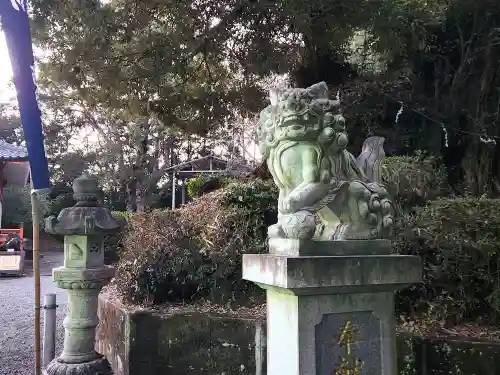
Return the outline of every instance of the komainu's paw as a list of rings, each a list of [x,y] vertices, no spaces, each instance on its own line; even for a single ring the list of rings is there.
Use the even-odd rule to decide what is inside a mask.
[[[315,219],[314,214],[308,211],[299,211],[292,214],[282,216],[279,223],[284,233],[286,238],[299,239],[311,239],[314,235],[316,231],[316,223]]]

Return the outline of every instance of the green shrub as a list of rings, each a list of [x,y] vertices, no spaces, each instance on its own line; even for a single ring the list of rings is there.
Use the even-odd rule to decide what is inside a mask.
[[[498,319],[500,311],[500,200],[484,199],[443,199],[431,202],[420,211],[398,231],[399,235],[395,244],[398,251],[404,254],[417,254],[421,256],[424,265],[423,284],[413,286],[399,294],[399,310],[405,314],[424,313],[438,321],[450,323],[487,316],[493,319]]]
[[[126,211],[112,211],[111,213],[113,217],[118,218],[123,218],[127,219],[135,214],[134,212]]]
[[[128,227],[123,238],[123,255],[117,268],[116,284],[122,294],[131,301],[140,303],[189,302],[206,299],[221,303],[243,302],[256,303],[263,302],[262,293],[256,286],[241,279],[241,254],[266,252],[267,227],[276,221],[277,192],[273,182],[256,180],[235,182],[220,190],[207,194],[177,210],[157,211],[147,214],[114,213],[114,216],[127,216]],[[399,221],[395,232],[394,245],[398,253],[419,255],[424,263],[423,283],[412,286],[398,293],[397,306],[400,313],[407,316],[422,314],[444,324],[485,317],[498,320],[500,312],[500,200],[476,199],[440,199],[428,203]],[[425,198],[439,193],[428,186],[443,187],[444,182],[437,183],[440,175],[435,179],[418,179],[426,188],[415,193],[409,188],[397,187],[405,202],[415,202],[412,193]],[[398,165],[421,172],[423,168],[415,168],[416,160],[398,160]],[[430,171],[429,161],[423,161]]]
[[[267,226],[275,222],[277,194],[273,184],[260,181],[233,182],[226,188],[208,194],[176,210],[154,211],[148,214],[136,214],[128,219],[128,229],[123,238],[124,252],[118,266],[115,282],[122,295],[133,302],[148,303],[161,303],[167,301],[182,302],[192,302],[205,299],[219,303],[228,303],[237,302],[241,304],[262,302],[263,294],[254,284],[242,280],[241,269],[242,253],[257,253],[266,251]]]
[[[187,182],[187,192],[189,197],[192,198],[199,197],[201,192],[201,188],[205,182],[207,178],[205,175],[200,174],[195,176],[188,179]]]
[[[385,159],[383,171],[383,179],[393,199],[399,214],[402,214],[413,210],[414,207],[424,205],[427,201],[434,200],[447,194],[447,176],[445,168],[437,158],[419,153],[414,156],[390,157]]]
[[[201,196],[207,193],[229,185],[234,179],[223,175],[205,174],[199,174],[187,180],[187,193],[190,198],[196,198]]]
[[[105,264],[114,264],[118,262],[123,252],[123,248],[122,239],[127,227],[129,218],[133,216],[136,213],[124,211],[112,211],[111,213],[114,218],[122,222],[123,230],[117,233],[109,234],[104,237],[104,258]]]

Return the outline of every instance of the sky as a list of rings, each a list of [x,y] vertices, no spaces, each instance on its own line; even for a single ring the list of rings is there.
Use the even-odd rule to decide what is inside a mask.
[[[13,87],[8,87],[12,79],[12,70],[4,34],[0,31],[0,101],[5,101],[12,98],[15,94]]]
[[[13,75],[8,51],[4,35],[0,30],[0,103],[5,102],[16,101],[16,92],[12,81]],[[70,139],[70,148],[75,149],[82,148],[82,139],[88,146],[87,140],[92,136],[87,129],[83,129],[80,134],[75,135],[74,139]]]

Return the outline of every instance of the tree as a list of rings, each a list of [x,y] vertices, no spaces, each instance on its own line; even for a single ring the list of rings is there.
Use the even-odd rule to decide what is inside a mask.
[[[500,93],[498,89],[500,82],[500,4],[486,0],[473,1],[456,0],[449,2],[436,22],[426,25],[426,37],[418,48],[411,49],[407,48],[408,63],[411,68],[410,78],[413,84],[413,100],[436,122],[435,126],[443,128],[446,138],[443,142],[442,153],[450,175],[450,182],[457,192],[478,195],[486,194],[498,196],[500,189],[498,179],[500,172],[499,116]]]
[[[33,4],[33,25],[36,43],[51,51],[42,68],[46,81],[70,94],[88,114],[95,116],[101,130],[109,126],[114,139],[123,138],[132,151],[114,164],[130,165],[126,185],[135,186],[135,196],[155,185],[159,160],[165,167],[174,156],[165,145],[180,145],[188,134],[206,135],[226,131],[238,115],[253,114],[264,106],[262,81],[271,74],[289,73],[293,85],[305,86],[324,79],[332,87],[363,81],[356,77],[361,73],[370,77],[372,86],[391,87],[391,95],[438,123],[443,123],[449,132],[448,146],[441,151],[451,172],[459,166],[462,173],[455,180],[465,180],[473,194],[493,191],[497,175],[496,148],[467,133],[496,135],[496,105],[498,5],[486,0],[475,1],[369,0],[297,0],[277,1],[255,0],[199,0],[195,1],[117,0],[104,4],[97,0],[75,1],[56,1],[36,0]],[[416,115],[406,127],[404,137],[412,140],[409,146],[394,148],[400,150],[409,150],[422,144],[423,116]],[[362,123],[365,131],[393,133],[390,128],[381,129],[378,118],[354,113],[354,123]],[[378,112],[386,104],[379,93],[371,98]],[[381,67],[377,78],[366,66],[368,61]],[[88,115],[85,121],[93,123]]]
[[[69,85],[91,106],[104,104],[113,109],[125,109],[132,118],[156,114],[165,126],[178,128],[186,132],[202,133],[207,129],[226,125],[237,111],[253,113],[262,107],[263,92],[259,87],[262,78],[272,73],[290,73],[295,83],[302,86],[325,80],[333,86],[342,83],[356,72],[347,62],[353,35],[360,30],[368,30],[373,36],[370,42],[387,51],[402,41],[400,35],[392,36],[390,42],[380,43],[381,36],[389,39],[391,27],[404,30],[419,23],[404,16],[410,9],[416,14],[426,7],[418,1],[366,0],[344,0],[337,2],[318,0],[269,1],[265,0],[199,1],[117,0],[104,5],[99,0],[64,2],[36,0],[34,4],[33,23],[37,43],[52,52],[43,70],[51,80]]]
[[[42,67],[47,78],[54,82],[63,83],[73,90],[92,108],[103,105],[114,110],[121,110],[131,120],[156,114],[166,127],[179,129],[191,133],[201,133],[219,126],[224,126],[232,115],[231,107],[241,106],[242,99],[252,92],[248,77],[238,77],[238,73],[223,64],[224,56],[206,46],[193,53],[188,51],[193,45],[194,36],[210,26],[206,23],[215,18],[209,15],[205,22],[203,13],[190,2],[161,3],[153,1],[143,2],[121,1],[102,6],[99,1],[77,2],[43,2],[34,2],[34,13],[33,22],[37,43],[51,51],[51,55]]]

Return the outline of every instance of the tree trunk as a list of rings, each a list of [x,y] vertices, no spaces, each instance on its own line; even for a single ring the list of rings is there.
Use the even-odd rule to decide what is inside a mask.
[[[136,188],[137,210],[136,212],[141,213],[149,212],[150,210],[151,193],[151,189],[148,189],[148,184],[146,183],[141,182],[139,183],[138,183]]]
[[[127,211],[130,212],[136,212],[137,210],[137,202],[136,187],[137,183],[135,179],[135,177],[133,180],[128,183],[126,188],[127,190]]]

